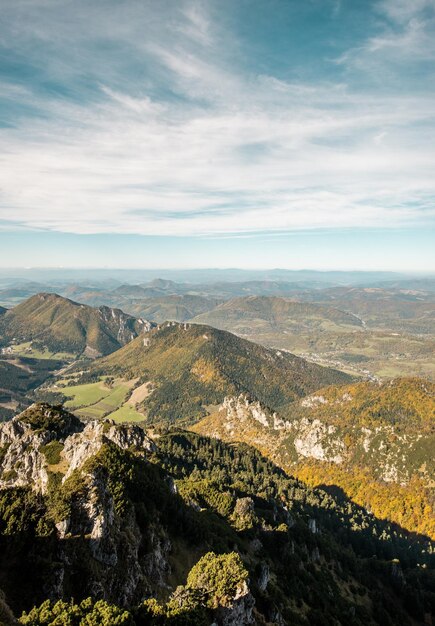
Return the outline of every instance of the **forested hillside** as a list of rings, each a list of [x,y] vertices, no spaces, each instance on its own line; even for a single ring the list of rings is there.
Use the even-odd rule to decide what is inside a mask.
[[[329,387],[318,391],[289,406],[287,410],[274,413],[242,396],[227,399],[215,413],[208,416],[193,428],[201,433],[219,437],[227,441],[243,441],[255,446],[288,471],[313,485],[340,486],[348,496],[380,517],[399,523],[409,530],[424,533],[435,539],[435,516],[433,495],[435,430],[435,385],[422,379],[398,379],[381,384],[365,382]]]
[[[245,392],[274,410],[325,385],[348,382],[352,379],[344,373],[312,364],[291,354],[277,352],[239,338],[227,332],[202,325],[167,323],[138,338],[108,357],[94,362],[88,371],[95,376],[112,375],[131,379],[139,377],[142,382],[151,381],[155,389],[142,405],[149,422],[164,421],[175,422],[180,419],[195,421],[207,413],[207,406],[221,403],[226,396]]]
[[[93,357],[112,352],[137,336],[146,328],[150,327],[149,323],[143,320],[138,320],[124,313],[120,310],[107,307],[94,308],[74,302],[55,294],[40,293],[21,303],[0,317],[0,336],[2,345],[25,343],[32,343],[36,348],[40,347],[55,353],[64,352],[74,355],[84,354]]]
[[[100,625],[216,624],[291,624],[306,626],[325,624],[388,625],[423,623],[435,609],[433,546],[429,541],[382,521],[337,493],[306,487],[247,446],[234,446],[181,431],[155,433],[154,443],[139,427],[117,426],[109,422],[91,422],[86,425],[64,411],[37,404],[0,429],[0,550],[0,585],[5,595],[0,607],[6,624],[14,623],[7,606],[18,616],[20,624],[72,623],[73,615]]]

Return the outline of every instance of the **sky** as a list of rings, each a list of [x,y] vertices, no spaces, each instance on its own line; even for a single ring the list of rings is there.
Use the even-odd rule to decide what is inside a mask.
[[[38,266],[109,267],[261,267],[435,271],[435,0],[2,0],[0,23],[0,267]]]

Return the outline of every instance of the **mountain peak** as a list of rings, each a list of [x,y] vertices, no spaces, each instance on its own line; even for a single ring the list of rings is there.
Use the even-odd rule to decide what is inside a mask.
[[[74,354],[84,354],[95,357],[110,353],[135,338],[145,330],[149,330],[153,325],[145,320],[138,320],[120,310],[104,306],[97,308],[78,303],[54,293],[41,292],[32,296],[1,316],[1,329],[7,340],[14,338],[15,342],[25,342],[34,341],[54,352],[68,352]]]
[[[196,421],[209,412],[207,407],[219,404],[227,397],[243,393],[273,410],[289,403],[325,385],[350,382],[352,378],[341,372],[310,363],[292,354],[263,347],[224,331],[206,325],[172,322],[165,322],[103,359],[98,360],[89,367],[94,376],[108,374],[129,379],[139,378],[153,383],[154,389],[142,407],[149,420],[160,420],[172,422],[178,419]]]

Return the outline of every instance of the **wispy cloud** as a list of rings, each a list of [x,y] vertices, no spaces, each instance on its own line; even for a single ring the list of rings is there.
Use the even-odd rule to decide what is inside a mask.
[[[375,55],[393,74],[397,71],[389,52],[406,49],[416,55],[429,31],[433,2],[419,0],[411,13],[406,3],[386,1],[377,4],[377,14],[387,20],[381,29],[368,33],[363,45],[342,55],[340,63],[347,71],[334,79],[294,80],[250,68],[243,62],[242,45],[219,12],[219,3],[138,2],[114,3],[112,12],[97,10],[97,4],[31,1],[35,23],[19,18],[30,7],[26,0],[5,1],[5,12],[11,31],[3,36],[2,46],[9,48],[13,36],[19,49],[35,49],[34,61],[43,76],[39,81],[7,79],[1,86],[6,98],[25,105],[33,111],[1,130],[0,173],[0,218],[27,227],[78,233],[124,233],[168,235],[250,234],[311,228],[399,226],[426,223],[434,217],[435,180],[432,173],[435,156],[433,94],[429,89],[397,89],[396,74],[388,87],[388,71],[382,87],[359,89],[351,73],[368,67]],[[57,84],[64,69],[71,95],[62,93]]]

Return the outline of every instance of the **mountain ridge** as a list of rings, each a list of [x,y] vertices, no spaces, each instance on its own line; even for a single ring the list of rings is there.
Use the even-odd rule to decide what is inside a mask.
[[[285,470],[313,485],[332,484],[339,486],[356,502],[373,510],[376,515],[396,522],[409,529],[428,534],[435,539],[435,512],[433,504],[433,491],[435,467],[432,451],[435,444],[435,384],[424,379],[408,378],[379,383],[359,382],[321,389],[292,404],[289,410],[273,412],[241,395],[229,398],[213,413],[191,427],[200,434],[216,437],[228,442],[243,442],[254,446]]]
[[[91,364],[89,371],[95,375],[113,375],[139,379],[144,382],[151,381],[155,388],[145,402],[149,418],[163,417],[174,422],[179,417],[195,420],[207,413],[207,406],[221,402],[225,396],[240,392],[248,393],[273,409],[290,402],[324,385],[350,381],[351,377],[341,372],[316,365],[290,354],[269,349],[236,336],[231,333],[206,326],[195,324],[168,322],[149,331],[143,336],[134,340],[116,352]]]
[[[52,293],[41,293],[33,296],[2,315],[0,319],[0,330],[3,336],[3,341],[7,340],[16,342],[33,341],[55,352],[69,352],[77,354],[84,354],[95,357],[115,350],[140,334],[143,330],[152,327],[148,321],[134,318],[120,310],[104,306],[93,308]]]

